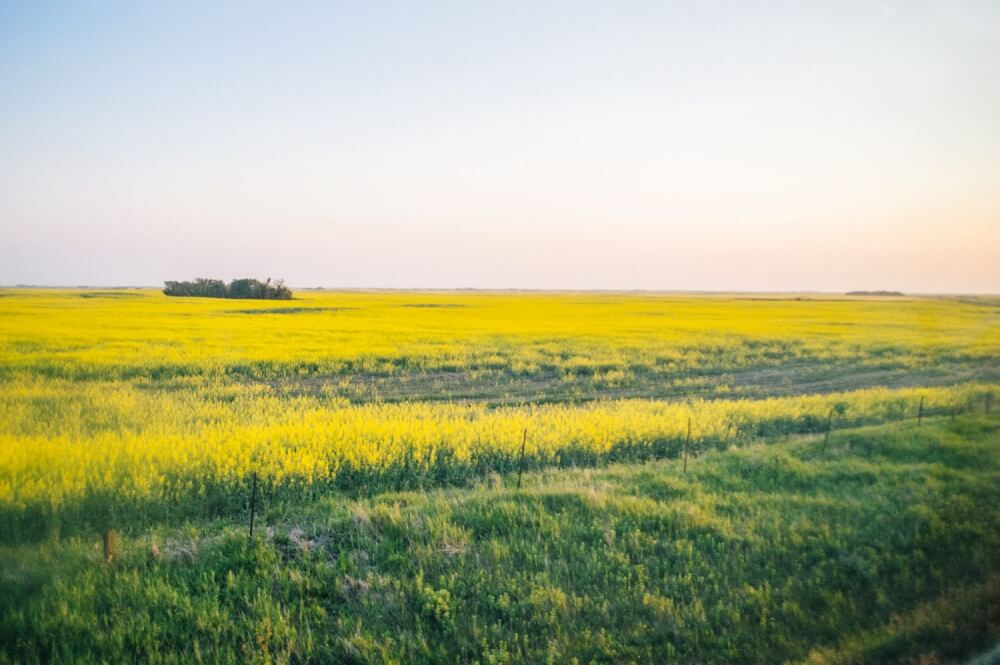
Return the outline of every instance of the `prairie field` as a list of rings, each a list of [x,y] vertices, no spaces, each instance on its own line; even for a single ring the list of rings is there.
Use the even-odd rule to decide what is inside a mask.
[[[191,661],[324,662],[875,662],[924,657],[957,658],[1000,634],[1000,616],[982,611],[958,629],[949,618],[998,601],[1000,506],[1000,299],[984,297],[859,297],[789,294],[300,291],[288,302],[170,297],[154,289],[0,289],[0,552],[5,598],[0,603],[0,662]],[[100,537],[111,529],[120,541],[102,564]],[[253,540],[245,534],[251,496],[258,530]]]

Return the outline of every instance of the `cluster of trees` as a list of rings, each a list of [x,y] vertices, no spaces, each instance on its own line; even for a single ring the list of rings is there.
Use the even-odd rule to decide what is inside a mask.
[[[268,299],[287,300],[292,298],[292,292],[281,279],[274,282],[269,278],[263,282],[252,278],[234,279],[227,285],[224,281],[215,279],[198,278],[193,281],[166,281],[163,293],[169,296],[204,297],[247,299]]]

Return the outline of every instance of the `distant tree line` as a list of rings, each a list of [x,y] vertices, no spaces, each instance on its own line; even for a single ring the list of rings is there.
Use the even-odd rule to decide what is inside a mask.
[[[252,278],[234,279],[228,285],[223,280],[198,278],[193,281],[166,281],[163,293],[168,296],[230,298],[239,299],[287,300],[292,298],[292,292],[281,279],[274,282],[269,278],[263,282]]]
[[[901,296],[905,295],[901,291],[883,290],[863,290],[859,291],[850,291],[845,294],[849,296]]]

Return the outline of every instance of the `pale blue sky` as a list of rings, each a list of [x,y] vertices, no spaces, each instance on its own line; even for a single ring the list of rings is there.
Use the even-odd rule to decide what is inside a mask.
[[[931,292],[1000,292],[1000,2],[600,2],[114,3],[0,2],[0,284],[148,284],[200,276],[280,276],[296,286],[804,290],[883,288]]]

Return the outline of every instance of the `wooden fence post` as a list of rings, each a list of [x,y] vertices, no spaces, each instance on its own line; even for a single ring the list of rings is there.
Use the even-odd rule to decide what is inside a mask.
[[[518,468],[518,472],[517,489],[520,490],[521,486],[521,480],[523,469],[523,465],[524,461],[527,432],[525,427],[523,434],[522,445],[520,454],[520,458]]]
[[[918,409],[918,426],[922,424],[923,410],[924,400],[924,396],[921,396]]]
[[[991,391],[987,391],[985,398],[985,414],[988,415],[990,414],[990,407],[992,395]]]
[[[257,476],[256,472],[253,472],[252,477],[252,491],[250,505],[249,534],[250,538],[253,538],[255,518],[255,514],[257,494]]]
[[[683,473],[686,474],[689,450],[689,446],[691,438],[691,418],[689,415],[687,426],[687,433],[685,441],[683,461]]]
[[[110,563],[116,558],[118,550],[118,536],[116,531],[111,528],[106,528],[103,533],[103,544],[104,558],[106,563]]]

